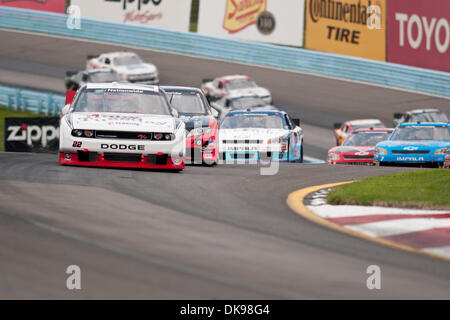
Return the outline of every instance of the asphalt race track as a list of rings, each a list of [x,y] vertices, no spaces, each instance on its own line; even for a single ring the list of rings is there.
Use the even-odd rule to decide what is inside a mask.
[[[331,167],[320,165],[283,165],[276,176],[261,176],[258,168],[245,166],[189,167],[182,173],[66,167],[57,164],[55,155],[10,153],[0,155],[0,229],[0,298],[64,297],[111,298],[393,298],[450,298],[450,269],[448,263],[384,247],[326,229],[304,220],[290,211],[285,202],[288,193],[301,187],[398,171],[393,169],[358,167]],[[73,264],[80,266],[82,273],[82,291],[74,292],[65,289],[65,268]],[[382,291],[374,292],[366,288],[366,267],[372,264],[380,265],[382,272]]]
[[[226,299],[295,298],[450,298],[450,267],[446,262],[394,249],[336,232],[304,220],[287,207],[286,198],[290,192],[304,187],[402,171],[408,169],[297,164],[282,164],[277,175],[264,177],[257,166],[219,166],[213,167],[189,166],[181,173],[149,171],[66,167],[58,165],[56,154],[0,153],[0,298],[145,298],[150,299],[201,298]],[[144,59],[154,62],[160,69],[162,82],[183,85],[199,84],[201,79],[227,73],[247,73],[272,90],[275,102],[305,121],[306,154],[322,158],[326,151],[325,141],[333,142],[330,130],[333,122],[357,117],[378,117],[390,124],[392,111],[427,105],[440,107],[449,114],[450,104],[448,100],[311,76],[176,55],[136,50]],[[0,81],[41,88],[49,85],[56,91],[64,91],[62,79],[66,70],[84,67],[86,55],[119,48],[113,46],[4,32],[0,32],[0,39],[9,45],[0,48]],[[79,265],[82,273],[82,290],[66,290],[66,268],[70,265]],[[373,263],[381,267],[381,290],[368,290],[366,268]],[[30,79],[41,80],[27,84]]]

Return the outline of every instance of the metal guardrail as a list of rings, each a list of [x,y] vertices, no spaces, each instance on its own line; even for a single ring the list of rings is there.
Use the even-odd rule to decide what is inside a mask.
[[[273,45],[213,37],[191,33],[179,32],[140,26],[136,26],[88,19],[81,19],[81,29],[68,29],[66,23],[67,15],[2,7],[0,11],[0,28],[5,28],[63,36],[109,42],[167,51],[176,52],[279,68],[359,81],[381,85],[406,89],[443,96],[450,97],[450,73],[435,71],[389,63],[320,52],[297,48],[284,47]]]
[[[42,114],[58,116],[65,103],[65,96],[63,95],[51,93],[32,90],[11,87],[9,86],[0,85],[0,105],[16,110],[27,111],[37,113],[42,113]]]

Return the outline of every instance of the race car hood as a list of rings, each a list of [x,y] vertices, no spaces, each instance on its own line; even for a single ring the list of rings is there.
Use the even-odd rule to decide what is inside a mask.
[[[252,88],[247,88],[231,90],[229,92],[230,96],[238,97],[239,96],[256,95],[260,97],[270,96],[270,92],[266,89],[261,87],[254,87]]]
[[[450,141],[439,141],[425,140],[423,141],[384,141],[377,144],[377,147],[388,148],[402,149],[411,147],[415,147],[419,148],[417,150],[427,149],[434,148],[440,148],[448,146],[450,146]]]
[[[173,133],[175,130],[175,120],[172,116],[156,115],[150,115],[130,113],[92,113],[76,112],[69,115],[72,119],[73,129],[92,130],[130,131],[133,132],[152,132]]]
[[[152,64],[143,63],[143,64],[117,66],[113,69],[120,74],[132,75],[147,74],[153,73],[157,71],[156,67]]]
[[[329,150],[329,152],[340,153],[355,153],[353,154],[360,153],[373,153],[374,151],[375,146],[337,146],[339,147],[335,147]]]
[[[216,121],[209,115],[180,115],[180,119],[185,123],[186,130],[190,130],[197,126],[198,127],[206,127],[210,126],[211,123],[215,123]]]
[[[256,128],[244,128],[242,129],[219,129],[219,135],[220,139],[227,139],[234,140],[241,139],[239,140],[246,139],[256,140],[277,138],[280,137],[289,135],[289,130],[283,129],[268,129],[260,128],[262,129]]]

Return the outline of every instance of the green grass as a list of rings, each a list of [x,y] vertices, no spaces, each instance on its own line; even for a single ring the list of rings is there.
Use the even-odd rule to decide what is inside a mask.
[[[34,113],[31,112],[17,111],[0,106],[0,152],[4,151],[4,119],[6,118],[19,117],[30,117],[45,116],[41,114],[41,115]]]
[[[199,0],[192,0],[191,12],[190,19],[190,24],[189,31],[192,32],[197,32],[198,15],[199,11]]]
[[[434,170],[422,170],[391,175],[384,176],[370,177],[354,183],[343,185],[335,188],[328,194],[327,199],[330,204],[343,205],[341,204],[360,205],[372,205],[394,207],[419,208],[436,209],[450,209],[450,170],[446,169],[436,169]]]

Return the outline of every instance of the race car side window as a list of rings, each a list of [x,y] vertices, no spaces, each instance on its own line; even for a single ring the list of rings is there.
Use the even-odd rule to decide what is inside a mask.
[[[111,62],[112,61],[108,58],[105,58],[105,64],[108,64],[108,66]]]
[[[218,86],[219,89],[223,89],[223,84],[224,83],[220,82],[219,81]]]

